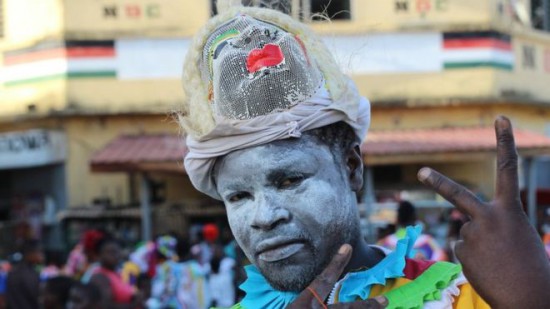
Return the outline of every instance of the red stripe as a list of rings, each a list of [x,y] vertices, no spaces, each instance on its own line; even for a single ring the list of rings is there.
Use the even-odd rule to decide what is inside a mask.
[[[65,58],[65,48],[54,48],[56,49],[43,50],[16,55],[8,56],[4,57],[4,65],[13,65],[43,60],[48,60],[58,58]]]
[[[477,38],[473,39],[448,39],[444,40],[444,49],[457,49],[480,48],[493,48],[505,50],[510,51],[512,50],[512,46],[510,42],[508,42],[492,38]]]
[[[115,57],[115,49],[112,47],[72,47],[67,49],[67,54],[68,58],[72,58],[93,57]]]

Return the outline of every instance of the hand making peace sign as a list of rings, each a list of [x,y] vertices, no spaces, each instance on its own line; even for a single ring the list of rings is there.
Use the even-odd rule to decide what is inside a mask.
[[[518,160],[511,123],[506,117],[499,117],[495,122],[497,145],[497,169],[496,192],[494,199],[489,202],[481,201],[470,191],[441,174],[429,168],[422,168],[418,174],[419,180],[436,191],[459,209],[469,216],[471,220],[462,227],[461,232],[462,239],[456,246],[456,254],[463,265],[464,273],[477,292],[483,297],[492,308],[550,308],[550,263],[537,232],[529,222],[520,202],[518,182]],[[384,308],[388,301],[383,297],[357,302],[327,306],[323,303],[351,257],[351,246],[345,244],[323,272],[300,295],[288,308]]]
[[[521,204],[518,183],[518,157],[515,146],[511,123],[506,117],[499,117],[495,122],[497,145],[497,172],[495,198],[488,202],[481,201],[470,191],[437,172],[428,168],[422,168],[418,174],[418,179],[434,190],[471,218],[463,227],[460,232],[463,240],[455,245],[456,254],[463,266],[464,274],[479,294],[494,308],[550,308],[550,263],[537,232],[529,222]]]

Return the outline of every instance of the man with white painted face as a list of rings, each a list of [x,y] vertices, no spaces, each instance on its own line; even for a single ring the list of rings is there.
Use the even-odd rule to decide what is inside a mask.
[[[417,308],[530,308],[550,308],[544,291],[550,288],[550,266],[538,237],[521,210],[517,182],[517,159],[510,122],[501,117],[495,122],[498,154],[497,196],[489,203],[480,202],[466,189],[428,168],[419,171],[419,179],[471,216],[472,221],[461,230],[465,241],[457,246],[457,253],[465,268],[446,262],[431,263],[410,259],[411,249],[421,228],[411,227],[392,253],[366,244],[360,233],[356,197],[362,185],[362,162],[359,147],[366,135],[370,119],[369,101],[359,95],[352,82],[344,76],[320,40],[304,25],[281,13],[269,9],[245,8],[228,1],[218,0],[218,13],[197,35],[186,59],[183,80],[187,98],[178,119],[187,134],[188,154],[185,159],[186,170],[197,189],[224,202],[233,234],[252,264],[246,267],[248,278],[241,287],[247,295],[235,308]],[[499,264],[503,262],[508,266],[504,271]]]

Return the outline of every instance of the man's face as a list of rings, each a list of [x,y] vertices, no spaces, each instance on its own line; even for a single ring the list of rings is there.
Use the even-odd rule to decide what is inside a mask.
[[[322,78],[320,71],[310,59],[300,38],[276,26],[245,15],[240,15],[218,28],[208,39],[204,48],[202,63],[203,77],[211,86],[211,93],[216,113],[228,119],[248,119],[273,112],[287,109],[313,95],[320,85]]]
[[[350,188],[348,174],[344,165],[334,158],[328,147],[310,136],[304,136],[300,139],[275,141],[269,144],[232,152],[218,161],[216,169],[216,180],[218,192],[225,203],[230,226],[237,241],[247,256],[259,269],[274,288],[287,291],[301,291],[322,271],[342,244],[355,242],[360,233],[355,194]]]

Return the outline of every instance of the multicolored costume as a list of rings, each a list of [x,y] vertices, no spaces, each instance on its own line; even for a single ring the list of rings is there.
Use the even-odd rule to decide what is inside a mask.
[[[387,252],[386,257],[372,268],[355,272],[350,272],[336,284],[329,298],[328,304],[371,298],[380,295],[385,295],[390,302],[387,308],[404,309],[429,308],[440,308],[481,309],[490,308],[479,295],[475,292],[462,273],[460,265],[447,262],[438,262],[412,259],[414,244],[421,232],[421,227],[407,227],[405,236],[398,241],[395,250],[391,252]],[[239,309],[265,308],[269,309],[284,308],[288,305],[297,297],[297,293],[278,291],[272,288],[263,276],[252,264],[246,267],[248,278],[240,287],[246,294],[245,298],[232,308]]]
[[[423,260],[440,261],[447,261],[447,256],[445,252],[439,245],[433,237],[427,234],[421,234],[416,241],[414,247],[412,255],[415,259]],[[380,240],[377,244],[381,246],[390,250],[394,250],[396,247],[399,240],[406,236],[406,228],[400,228],[393,234],[387,236]]]

